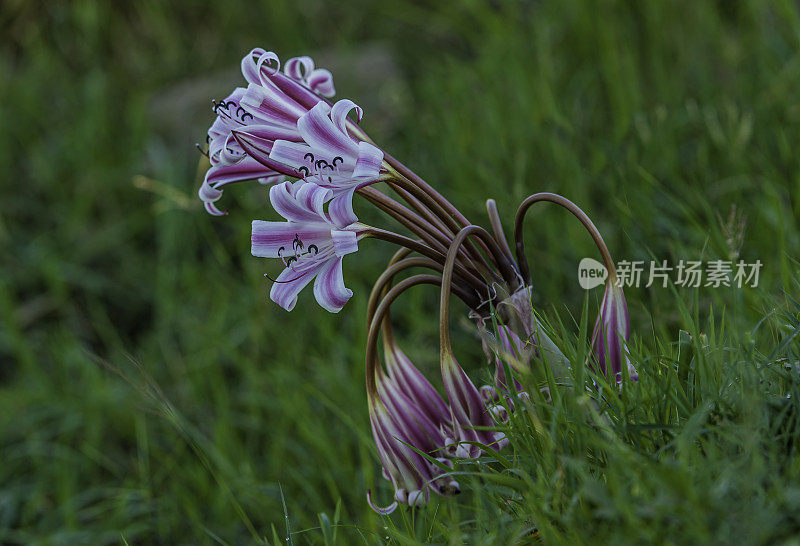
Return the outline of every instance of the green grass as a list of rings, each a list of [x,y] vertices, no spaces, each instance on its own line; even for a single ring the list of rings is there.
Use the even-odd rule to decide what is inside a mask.
[[[546,543],[780,543],[800,534],[797,449],[800,300],[800,13],[793,2],[462,2],[383,5],[371,2],[141,3],[115,8],[108,2],[43,3],[12,0],[0,7],[0,162],[5,166],[0,221],[0,540],[7,544],[280,543],[319,543],[527,543],[539,537]],[[235,71],[242,54],[258,44],[284,57],[310,53],[332,65],[339,94],[367,107],[363,125],[378,143],[440,189],[469,217],[485,225],[484,200],[494,196],[509,228],[517,202],[532,192],[555,191],[573,199],[593,217],[617,260],[760,259],[764,264],[758,289],[629,289],[639,383],[603,395],[604,418],[583,396],[562,393],[551,405],[535,400],[508,425],[512,444],[494,460],[461,467],[462,496],[384,518],[371,513],[363,497],[368,487],[389,498],[370,437],[362,380],[367,292],[393,249],[368,241],[345,264],[346,281],[357,293],[340,315],[327,315],[306,293],[290,315],[268,302],[264,272],[275,267],[249,255],[249,220],[271,216],[263,187],[243,186],[224,192],[225,219],[208,217],[194,196],[202,176],[194,146],[213,119],[208,105],[242,81]],[[580,318],[586,296],[576,282],[577,262],[594,251],[581,226],[556,208],[532,208],[526,230],[537,307],[554,325],[554,337],[578,363],[586,341]],[[433,378],[437,369],[436,292],[424,287],[399,302],[397,321],[403,348]],[[455,326],[456,355],[477,380],[490,373],[470,330]],[[724,226],[733,208],[747,219],[740,246]],[[587,299],[590,314],[600,296],[594,290]],[[357,61],[377,57],[374,71]],[[366,220],[380,219],[361,204]]]

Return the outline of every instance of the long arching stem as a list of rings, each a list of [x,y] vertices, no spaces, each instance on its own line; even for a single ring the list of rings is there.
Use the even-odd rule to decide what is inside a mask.
[[[489,198],[486,202],[487,211],[494,238],[509,261],[513,262],[514,258],[507,241],[502,225],[495,200]]]
[[[389,310],[391,305],[397,297],[405,291],[415,286],[423,284],[428,284],[438,286],[442,285],[442,278],[434,275],[421,274],[409,277],[401,281],[388,292],[377,307],[375,314],[369,328],[369,334],[367,339],[366,358],[366,383],[368,396],[374,395],[376,391],[376,386],[375,379],[377,360],[376,351],[377,343],[377,339],[381,324]],[[451,267],[451,280],[452,278],[452,265]]]
[[[531,275],[524,248],[523,233],[523,224],[526,212],[534,203],[545,201],[557,204],[565,208],[578,218],[590,234],[601,254],[605,266],[609,274],[609,281],[612,283],[616,281],[616,271],[613,260],[599,231],[589,217],[576,205],[571,201],[560,195],[546,192],[532,195],[525,199],[520,205],[516,213],[514,235],[518,265],[527,285],[531,284]]]
[[[431,269],[440,273],[443,269],[443,265],[431,259],[422,257],[411,257],[402,259],[387,267],[375,283],[369,299],[367,310],[367,324],[371,323],[380,300],[388,290],[395,276],[403,271],[411,268],[420,267]],[[475,309],[480,303],[477,292],[471,294],[459,288],[457,284],[453,288],[458,290],[461,298],[470,308]]]
[[[452,283],[455,266],[459,248],[469,236],[475,235],[479,237],[485,238],[490,247],[494,246],[494,251],[499,255],[501,254],[496,242],[491,237],[482,227],[471,225],[461,229],[455,237],[448,252],[444,265],[441,278],[442,288],[440,298],[440,337],[442,357],[443,362],[446,355],[452,352],[450,343],[449,322],[450,287]]]
[[[426,219],[429,223],[437,227],[439,231],[447,236],[448,240],[448,246],[458,229],[453,230],[448,227],[442,219],[438,217],[411,193],[398,184],[394,184],[389,186],[405,201],[421,216]],[[466,248],[462,248],[460,252],[478,264],[483,264],[478,268],[489,270],[489,266],[483,254],[474,245],[470,244]]]
[[[440,263],[444,263],[445,254],[419,241],[385,230],[374,228],[370,228],[364,232],[366,236],[384,240],[412,250]],[[480,292],[485,287],[487,283],[473,274],[460,265],[456,265],[460,276],[468,281],[472,287]]]
[[[359,194],[381,210],[400,222],[416,235],[430,244],[435,240],[443,244],[449,244],[449,237],[436,226],[413,212],[396,201],[373,188],[369,187],[358,189]]]
[[[437,191],[410,169],[393,157],[384,152],[384,156],[387,163],[397,171],[401,175],[434,199],[443,209],[447,211],[452,218],[456,219],[461,226],[467,226],[471,223],[445,198]]]

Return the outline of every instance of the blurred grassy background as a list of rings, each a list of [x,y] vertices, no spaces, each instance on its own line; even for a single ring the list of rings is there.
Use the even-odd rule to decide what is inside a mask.
[[[759,259],[764,263],[759,290],[703,290],[681,294],[704,309],[726,307],[729,321],[749,329],[766,311],[763,297],[797,289],[800,203],[800,22],[795,2],[618,2],[613,1],[404,3],[289,1],[251,2],[49,2],[8,0],[0,7],[0,154],[5,198],[0,203],[0,540],[10,544],[162,543],[240,543],[285,525],[281,489],[293,530],[319,526],[317,512],[332,516],[340,502],[340,521],[357,525],[345,543],[381,530],[382,522],[363,502],[369,486],[389,498],[370,442],[362,375],[366,294],[392,249],[369,241],[346,264],[346,282],[357,294],[340,315],[326,315],[306,292],[291,315],[268,302],[264,272],[276,267],[249,256],[250,219],[270,217],[264,188],[247,185],[226,190],[222,203],[231,213],[222,219],[206,215],[195,196],[202,176],[193,142],[202,142],[213,117],[209,104],[241,83],[238,61],[254,45],[277,51],[282,58],[308,53],[333,70],[338,93],[366,107],[363,125],[378,143],[439,188],[470,217],[485,223],[484,199],[495,197],[509,226],[517,203],[529,193],[554,190],[576,201],[595,219],[617,259]],[[577,262],[592,251],[591,240],[563,212],[533,209],[526,236],[541,310],[576,313],[585,295],[576,282]],[[435,294],[424,289],[403,301],[399,322],[407,350],[424,370],[436,369]],[[668,289],[630,290],[634,331],[646,343],[675,340],[682,321]],[[477,345],[464,330],[460,358],[475,370],[482,362]],[[747,219],[740,249],[725,226],[733,208]],[[362,206],[365,219],[379,220]]]

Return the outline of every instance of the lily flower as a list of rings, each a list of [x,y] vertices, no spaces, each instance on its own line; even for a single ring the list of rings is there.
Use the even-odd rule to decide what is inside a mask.
[[[448,441],[450,454],[457,457],[468,458],[475,458],[480,456],[482,452],[480,447],[464,442],[476,442],[499,450],[506,445],[507,441],[503,433],[490,430],[495,424],[492,414],[487,408],[484,398],[450,352],[443,355],[441,369],[445,390],[451,409],[454,436],[452,440]]]
[[[363,110],[347,98],[330,105],[320,101],[296,120],[296,129],[299,138],[284,138],[271,127],[251,126],[237,128],[232,131],[235,139],[247,155],[266,166],[283,165],[284,172],[295,172],[300,177],[332,190],[333,196],[330,206],[346,225],[357,221],[352,206],[353,195],[357,189],[378,181],[381,174],[384,154],[379,148],[368,142],[357,139],[349,133],[350,123],[347,116],[353,110],[360,121]]]
[[[221,196],[223,187],[231,183],[248,180],[257,180],[264,184],[279,183],[285,175],[301,178],[300,174],[283,164],[271,162],[260,162],[247,155],[232,134],[232,130],[247,127],[258,127],[260,134],[269,133],[273,141],[277,139],[300,142],[301,138],[297,130],[297,120],[314,105],[325,100],[318,95],[329,97],[335,93],[331,73],[324,69],[316,69],[310,57],[299,57],[288,60],[283,75],[278,71],[280,64],[276,54],[257,48],[248,53],[242,61],[242,72],[249,84],[248,88],[238,88],[222,102],[213,104],[217,118],[208,132],[208,156],[212,166],[207,173],[199,193],[208,211],[216,215],[224,214],[214,204]],[[274,62],[277,68],[270,68]]]
[[[352,295],[352,291],[344,286],[342,264],[344,256],[358,250],[358,237],[363,234],[366,226],[355,223],[340,228],[341,218],[336,218],[336,211],[325,212],[324,206],[331,196],[331,191],[310,182],[298,181],[293,183],[285,182],[270,188],[270,201],[277,212],[288,221],[280,222],[254,220],[252,226],[252,243],[251,252],[254,256],[280,258],[286,266],[274,283],[269,298],[290,312],[295,306],[299,292],[314,279],[314,296],[318,303],[329,312],[336,313],[345,305]]]
[[[386,368],[389,379],[394,382],[402,393],[406,396],[435,423],[445,430],[449,427],[451,412],[442,397],[428,380],[416,367],[397,344],[392,336],[384,334],[384,351]]]
[[[459,484],[440,467],[424,456],[420,452],[433,456],[443,448],[444,437],[440,425],[436,423],[403,392],[395,379],[378,372],[376,392],[368,396],[370,421],[374,440],[383,469],[383,476],[392,482],[395,490],[394,501],[384,509],[373,504],[370,491],[367,492],[367,501],[374,510],[381,514],[388,514],[394,511],[399,503],[406,503],[413,507],[425,505],[429,502],[431,490],[442,496],[449,496],[460,492]],[[443,457],[435,460],[452,468],[452,463]]]
[[[622,288],[611,280],[607,285],[594,328],[592,339],[592,350],[594,362],[603,373],[608,373],[609,369],[619,383],[621,379],[623,365],[627,367],[630,378],[634,381],[638,381],[638,373],[630,361],[627,343],[630,337],[630,320],[626,301]]]
[[[504,325],[499,325],[499,336],[502,353],[495,356],[495,364],[496,362],[494,381],[497,388],[502,390],[508,392],[507,380],[506,376],[504,363],[507,363],[512,370],[521,367],[528,367],[532,350],[526,348],[521,338],[508,327]],[[514,391],[518,393],[524,390],[522,386],[517,379],[512,377],[514,384]]]

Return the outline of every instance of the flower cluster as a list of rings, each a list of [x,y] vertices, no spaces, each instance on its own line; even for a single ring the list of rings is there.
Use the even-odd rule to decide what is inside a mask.
[[[211,164],[198,194],[211,214],[225,214],[215,206],[227,184],[253,180],[269,186],[269,201],[283,221],[253,220],[251,254],[281,262],[284,268],[271,283],[270,298],[287,311],[294,309],[301,291],[313,281],[313,293],[320,307],[338,313],[353,295],[343,279],[343,257],[359,250],[359,242],[369,238],[385,240],[401,247],[374,286],[367,312],[366,384],[370,425],[384,475],[394,486],[394,501],[385,508],[377,507],[368,491],[367,500],[378,513],[389,514],[401,503],[414,507],[429,503],[431,491],[444,497],[460,492],[452,471],[457,460],[478,458],[487,450],[500,450],[509,442],[501,428],[516,400],[528,398],[518,377],[534,366],[553,366],[545,356],[556,355],[559,363],[567,360],[539,326],[529,302],[532,284],[522,238],[522,222],[530,205],[543,201],[559,204],[574,214],[586,227],[597,244],[613,278],[613,262],[593,222],[575,204],[555,194],[535,194],[522,202],[515,218],[515,254],[508,245],[494,201],[487,201],[491,232],[472,223],[427,182],[376,146],[359,126],[363,112],[351,99],[328,101],[335,93],[331,72],[317,67],[309,56],[289,59],[281,72],[277,54],[255,48],[242,59],[242,73],[248,86],[236,88],[226,99],[213,105],[217,117],[208,132],[208,157]],[[422,374],[395,342],[389,312],[392,303],[404,292],[423,283],[440,288],[441,392]],[[496,356],[493,385],[476,386],[455,358],[449,335],[449,311],[451,294],[463,302],[481,330],[490,319],[500,324],[495,340]],[[623,291],[609,284],[597,321],[592,342],[593,357],[589,364],[622,380],[621,371],[626,365],[631,379],[637,379],[626,345],[631,331]],[[406,235],[360,223],[353,207],[357,195],[406,228]],[[377,355],[379,339],[383,345],[383,360]],[[410,269],[422,269],[427,272],[410,275]]]

